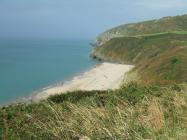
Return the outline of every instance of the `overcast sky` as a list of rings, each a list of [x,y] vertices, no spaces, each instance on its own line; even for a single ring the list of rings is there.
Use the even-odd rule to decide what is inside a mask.
[[[187,0],[0,0],[0,37],[5,37],[46,38],[93,38],[105,30],[115,26],[127,23],[141,21],[149,19],[158,18],[165,16],[179,15],[183,14],[187,14]]]

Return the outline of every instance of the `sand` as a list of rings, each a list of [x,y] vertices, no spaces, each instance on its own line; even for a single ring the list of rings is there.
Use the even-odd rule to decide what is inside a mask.
[[[100,64],[88,71],[84,73],[79,76],[75,77],[70,81],[66,82],[62,85],[55,86],[53,87],[47,88],[38,93],[32,97],[34,101],[38,100],[45,99],[52,95],[64,93],[71,91],[84,90],[84,91],[99,90],[110,90],[117,89],[120,87],[122,80],[123,82],[124,76],[125,74],[130,71],[133,67],[132,65],[127,65],[111,63],[105,63],[107,62]]]

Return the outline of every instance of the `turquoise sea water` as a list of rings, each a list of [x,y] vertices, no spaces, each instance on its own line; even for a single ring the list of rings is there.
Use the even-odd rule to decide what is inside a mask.
[[[35,39],[1,39],[0,42],[0,104],[8,103],[14,101],[23,97],[27,97],[36,91],[43,88],[56,83],[67,80],[80,73],[94,66],[97,63],[89,57],[91,47],[89,44],[89,40],[75,40],[41,39],[43,40]]]

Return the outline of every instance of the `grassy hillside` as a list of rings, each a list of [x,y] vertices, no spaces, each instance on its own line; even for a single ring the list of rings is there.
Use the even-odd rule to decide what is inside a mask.
[[[181,15],[183,16],[166,17],[159,19],[137,23],[122,25],[107,31],[102,34],[97,38],[96,45],[92,53],[92,57],[104,60],[117,62],[124,63],[133,64],[137,67],[135,69],[143,83],[150,84],[156,83],[162,85],[168,85],[172,83],[187,83],[187,15]]]
[[[63,140],[76,140],[89,138],[93,140],[99,139],[104,140],[131,140],[152,139],[167,140],[171,139],[180,140],[187,140],[187,95],[185,89],[181,86],[175,85],[167,88],[163,88],[156,86],[141,86],[134,83],[130,83],[119,90],[113,91],[107,91],[77,92],[54,96],[49,98],[48,101],[43,101],[39,103],[26,105],[24,104],[13,105],[0,109],[0,137],[5,140]]]
[[[138,71],[141,80],[145,83],[158,83],[162,85],[170,84],[175,82],[180,83],[187,82],[187,36],[186,32],[173,32],[171,33],[163,33],[130,37],[124,37],[114,38],[102,45],[95,48],[92,53],[93,57],[102,59],[103,60],[113,61],[123,63],[133,64],[136,66],[135,70]]]
[[[109,30],[101,34],[97,39],[98,44],[104,44],[101,42],[105,42],[111,39],[111,38],[125,36],[134,36],[146,34],[151,34],[164,32],[179,31],[187,31],[187,15],[183,15],[181,16],[170,17],[166,17],[159,19],[153,20],[137,23],[128,24],[119,26]]]

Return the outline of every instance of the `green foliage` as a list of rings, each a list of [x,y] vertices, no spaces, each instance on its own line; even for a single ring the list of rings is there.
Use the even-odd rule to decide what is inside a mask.
[[[179,58],[175,57],[171,59],[171,63],[173,64],[177,64],[181,62],[181,60]]]
[[[0,109],[1,136],[5,139],[15,140],[30,139],[36,140],[40,139],[42,140],[53,139],[58,140],[62,139],[66,140],[75,139],[79,139],[85,136],[91,139],[125,139],[129,140],[142,139],[187,139],[187,124],[186,120],[187,112],[187,98],[186,93],[180,85],[176,85],[166,88],[162,88],[156,85],[148,86],[143,86],[133,82],[123,86],[121,89],[113,91],[93,91],[89,92],[81,91],[52,96],[46,101],[35,104],[20,104],[7,106]]]
[[[70,103],[75,103],[83,98],[88,98],[98,95],[98,96],[101,95],[105,94],[105,92],[99,91],[92,91],[88,92],[84,91],[77,91],[75,92],[71,92],[64,94],[56,95],[49,97],[49,98],[48,100],[53,102],[56,103],[61,103],[65,101],[72,102]]]
[[[120,95],[121,96],[127,100],[130,104],[134,105],[138,102],[142,100],[148,93],[149,95],[149,90],[148,92],[146,87],[141,88],[136,84],[138,83],[131,83],[127,85],[122,88]]]

